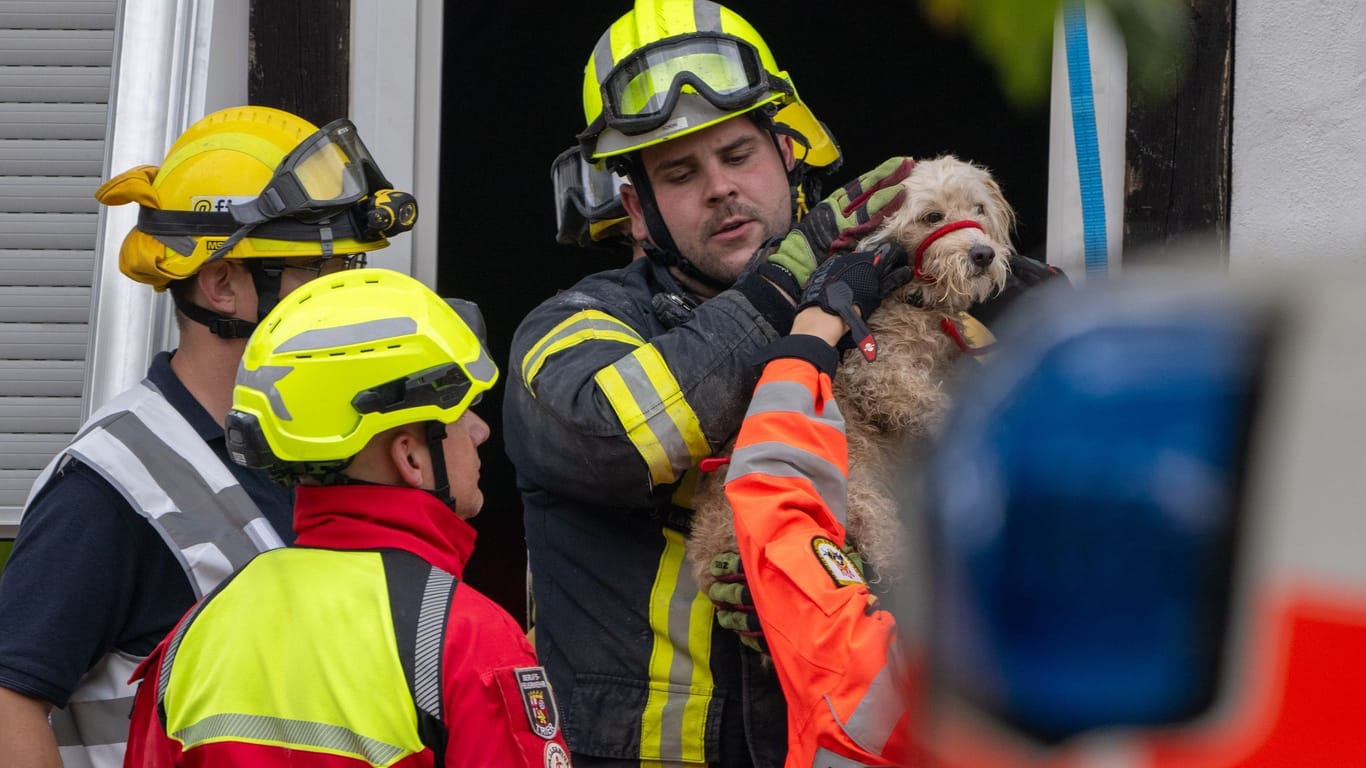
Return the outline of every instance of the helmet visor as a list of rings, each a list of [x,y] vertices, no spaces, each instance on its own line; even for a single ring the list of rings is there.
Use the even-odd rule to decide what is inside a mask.
[[[698,93],[719,110],[739,110],[753,106],[777,94],[792,94],[791,85],[765,71],[757,50],[744,40],[715,33],[698,33],[657,42],[633,52],[614,67],[603,84],[604,120],[607,126],[629,135],[654,130],[669,120],[680,94],[686,90]]]
[[[375,191],[391,187],[350,120],[342,118],[331,122],[303,141],[282,159],[272,178],[255,200],[231,206],[231,212],[240,223],[246,224],[284,217],[326,213],[352,204]]]
[[[554,188],[556,211],[557,241],[566,244],[585,243],[585,234],[592,223],[607,219],[616,219],[626,215],[619,196],[622,179],[603,165],[592,165],[583,160],[580,148],[575,146],[562,153],[556,158],[552,167],[552,180]]]

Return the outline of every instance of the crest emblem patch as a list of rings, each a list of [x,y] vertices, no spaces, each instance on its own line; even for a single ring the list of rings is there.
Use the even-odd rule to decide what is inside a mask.
[[[565,749],[555,742],[550,742],[546,744],[544,755],[544,764],[545,768],[570,768],[571,763],[568,755]]]
[[[817,537],[812,540],[812,548],[821,564],[834,581],[837,586],[867,585],[864,579],[859,571],[844,553],[839,546],[829,539],[822,537]]]
[[[558,712],[548,680],[542,667],[526,667],[513,669],[531,730],[538,736],[544,739],[553,739],[558,732]],[[547,749],[547,761],[551,755]]]

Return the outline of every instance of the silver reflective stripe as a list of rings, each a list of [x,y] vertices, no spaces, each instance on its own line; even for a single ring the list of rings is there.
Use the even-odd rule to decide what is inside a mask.
[[[593,58],[595,65],[595,73],[598,84],[606,81],[608,75],[615,64],[612,54],[610,29],[601,35],[595,47]]]
[[[91,744],[116,744],[125,742],[128,734],[130,718],[134,697],[130,695],[114,699],[91,701],[70,701],[67,707],[54,711],[51,718],[53,729],[60,747],[82,745],[82,739]]]
[[[135,511],[147,518],[177,556],[199,599],[258,552],[284,545],[222,461],[199,436],[192,426],[146,382],[109,403],[115,407],[98,419],[98,427],[77,438],[64,452],[82,460],[118,489]]]
[[[699,591],[690,568],[685,567],[679,570],[676,588],[670,598],[668,609],[668,636],[674,650],[669,671],[670,694],[663,707],[659,753],[665,759],[684,755],[685,745],[683,741],[688,730],[685,708],[689,699],[687,686],[693,683],[695,663],[709,660],[693,658],[700,650],[693,647],[692,608]]]
[[[440,665],[445,626],[451,593],[453,576],[443,570],[433,567],[426,584],[417,622],[414,661],[414,697],[418,707],[440,721],[442,717]]]
[[[85,675],[65,708],[53,709],[50,718],[64,766],[82,768],[87,766],[115,768],[122,765],[132,703],[137,687],[126,683],[143,657],[117,652],[106,655]]]
[[[360,758],[372,765],[387,765],[406,752],[402,748],[363,736],[343,727],[322,723],[273,717],[236,714],[216,714],[172,734],[174,738],[182,741],[186,750],[210,740],[231,740],[262,743],[280,743],[314,747]]]
[[[760,474],[772,477],[808,478],[832,514],[843,526],[847,516],[847,482],[839,467],[824,458],[803,450],[779,442],[762,442],[744,446],[735,450],[729,466],[726,478],[727,483],[750,474]]]
[[[481,353],[478,358],[466,366],[469,376],[477,381],[486,382],[492,379],[497,374],[497,369],[496,365],[481,346]]]
[[[819,748],[813,757],[812,768],[870,768],[868,764],[838,755],[824,748]]]
[[[284,546],[282,540],[218,456],[150,383],[145,381],[110,401],[95,413],[68,446],[50,462],[33,486],[29,502],[64,463],[76,457],[106,479],[156,530],[180,562],[198,599],[260,551]],[[52,719],[65,766],[121,766],[131,701],[137,687],[126,684],[141,658],[113,652],[100,660],[82,679],[67,708],[53,711]]]
[[[248,369],[244,363],[238,363],[237,382],[246,387],[265,394],[271,407],[272,413],[282,420],[292,420],[292,416],[282,397],[276,384],[286,375],[295,369],[291,366],[279,366],[263,365],[255,369]]]
[[[398,337],[414,335],[417,331],[417,325],[415,320],[409,317],[396,317],[369,321],[342,326],[305,331],[297,334],[281,343],[275,350],[281,353],[307,351],[377,341],[387,341]]]
[[[842,727],[848,737],[872,754],[882,754],[905,707],[892,674],[894,664],[890,663],[884,665],[868,686],[864,696],[847,721],[841,722]],[[826,701],[836,722],[840,722],[838,714],[827,696]]]
[[[627,388],[639,414],[643,416],[650,432],[663,450],[675,478],[682,476],[701,456],[694,457],[686,437],[680,430],[669,407],[664,402],[665,396],[691,410],[677,389],[669,392],[660,392],[637,356],[633,354],[622,358],[612,365]],[[618,416],[624,424],[630,424],[631,414],[621,413],[614,401],[612,406],[618,410]]]
[[[697,30],[703,32],[721,32],[720,6],[713,2],[705,2],[701,0],[695,0],[693,4],[694,22]]]
[[[749,474],[756,473],[774,477],[806,477],[834,516],[842,525],[847,521],[847,481],[840,468],[825,458],[783,443],[763,442],[748,445],[735,450],[727,471],[726,482]],[[814,401],[809,388],[794,382],[776,381],[763,384],[757,388],[746,414],[746,418],[758,414],[774,412],[797,413],[812,421],[844,433],[844,421],[835,400],[826,400],[821,414],[816,414]]]
[[[768,412],[793,412],[802,414],[810,420],[827,425],[844,433],[844,420],[835,400],[826,400],[821,414],[815,413],[815,403],[810,391],[804,385],[787,381],[776,381],[764,384],[757,388],[747,411],[747,416]]]

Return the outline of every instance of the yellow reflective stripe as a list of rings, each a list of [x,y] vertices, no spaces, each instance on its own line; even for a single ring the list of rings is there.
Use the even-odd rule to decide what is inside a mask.
[[[674,481],[675,477],[669,456],[657,437],[651,430],[628,385],[617,368],[613,366],[600,370],[595,376],[595,381],[620,419],[627,436],[645,461],[650,473],[652,485],[666,484]]]
[[[710,454],[710,448],[702,431],[698,417],[684,396],[680,386],[657,349],[653,345],[641,347],[633,353],[652,384],[655,392],[659,394],[666,413],[686,445],[689,460],[685,466],[679,468],[680,473],[688,467]]]
[[[530,390],[533,380],[547,359],[555,353],[589,340],[607,340],[637,347],[644,344],[644,339],[630,326],[606,313],[599,310],[585,310],[574,314],[558,324],[536,342],[523,358],[521,366],[523,384]]]
[[[597,374],[595,380],[618,416],[627,435],[646,462],[654,485],[671,483],[710,451],[698,419],[664,360],[653,346],[645,345]]]
[[[654,760],[705,763],[706,720],[712,697],[713,681],[710,666],[711,637],[714,609],[707,597],[700,592],[686,564],[684,534],[664,528],[665,545],[650,598],[649,622],[653,632],[653,644],[649,664],[650,686],[641,726],[641,766],[652,765]]]

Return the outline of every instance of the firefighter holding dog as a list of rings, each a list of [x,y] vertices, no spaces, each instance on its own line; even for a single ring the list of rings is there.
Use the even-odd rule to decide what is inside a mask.
[[[228,460],[222,426],[246,337],[279,299],[314,277],[364,264],[366,252],[387,246],[387,237],[412,224],[415,207],[403,224],[380,231],[368,224],[369,202],[390,187],[348,120],[319,128],[292,114],[263,107],[232,107],[199,119],[172,144],[160,166],[140,166],[108,180],[95,194],[104,205],[138,204],[138,224],[125,238],[119,256],[120,270],[131,279],[172,295],[179,329],[179,348],[156,355],[144,380],[97,411],[34,484],[15,542],[0,588],[0,753],[10,765],[121,765],[133,688],[126,683],[138,660],[150,652],[190,605],[257,553],[291,540],[289,495],[261,471],[242,468]]]
[[[894,184],[910,167],[899,159],[861,178],[804,218],[804,227],[741,277],[755,249],[789,235],[796,213],[813,204],[807,181],[840,158],[835,143],[802,102],[758,33],[740,16],[708,0],[640,0],[602,36],[585,71],[583,156],[594,164],[606,162],[629,179],[619,193],[645,257],[586,278],[533,310],[515,333],[510,360],[517,380],[506,392],[504,425],[524,504],[538,653],[566,707],[567,739],[577,765],[638,766],[644,761],[737,766],[782,764],[783,708],[777,685],[734,633],[719,626],[707,595],[699,593],[682,555],[690,511],[688,490],[698,461],[716,451],[737,429],[753,381],[746,357],[789,331],[801,285],[845,229],[874,224],[902,199]]]
[[[255,765],[326,766],[569,766],[553,693],[520,627],[507,612],[460,580],[476,536],[468,520],[481,510],[478,448],[490,435],[489,426],[471,409],[499,376],[483,340],[483,323],[473,303],[442,300],[413,278],[390,270],[362,269],[305,285],[285,299],[249,339],[226,425],[228,449],[237,462],[269,469],[278,480],[295,487],[294,545],[261,554],[192,610],[143,665],[127,755],[127,766]]]

